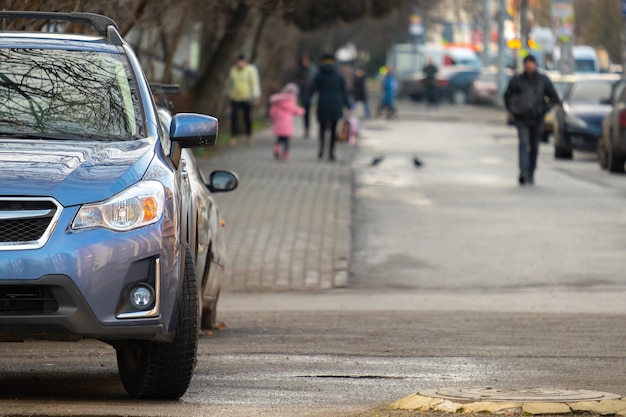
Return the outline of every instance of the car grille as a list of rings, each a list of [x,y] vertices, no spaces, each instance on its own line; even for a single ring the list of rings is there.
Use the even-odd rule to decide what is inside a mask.
[[[0,250],[15,249],[29,249],[41,247],[45,244],[57,220],[61,210],[59,205],[53,199],[18,199],[0,198]]]
[[[50,287],[44,286],[12,286],[0,286],[0,315],[31,314],[47,314],[56,312],[58,309],[58,304]]]

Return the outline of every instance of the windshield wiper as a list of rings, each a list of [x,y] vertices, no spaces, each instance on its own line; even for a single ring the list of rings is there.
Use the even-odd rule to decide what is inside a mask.
[[[41,133],[35,132],[18,132],[0,131],[0,138],[11,138],[32,139],[47,140],[45,139],[54,140],[59,140],[82,139],[80,140],[89,139],[96,139],[95,137],[88,135],[64,134]]]

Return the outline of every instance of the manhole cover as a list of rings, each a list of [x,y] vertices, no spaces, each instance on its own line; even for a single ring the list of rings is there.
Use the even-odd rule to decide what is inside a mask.
[[[458,402],[471,402],[484,401],[501,402],[505,401],[520,402],[561,402],[566,403],[588,401],[597,401],[622,398],[617,394],[585,390],[568,390],[541,388],[522,388],[516,389],[488,387],[453,387],[419,392],[420,395],[451,400]]]

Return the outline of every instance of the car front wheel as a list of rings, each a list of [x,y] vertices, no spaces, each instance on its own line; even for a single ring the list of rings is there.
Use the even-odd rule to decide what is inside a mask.
[[[196,278],[193,262],[189,250],[187,250],[181,296],[178,303],[178,312],[177,327],[173,342],[139,341],[127,341],[116,346],[117,359],[119,372],[123,385],[130,396],[136,398],[177,399],[184,395],[190,383],[195,365],[199,327],[199,303]]]
[[[599,164],[602,169],[607,169],[608,167],[608,159],[607,144],[606,144],[604,139],[601,137],[598,142],[597,153],[597,160]]]
[[[607,166],[610,172],[615,173],[625,173],[625,167],[626,159],[624,156],[617,154],[610,146],[607,153],[608,155],[607,162]]]

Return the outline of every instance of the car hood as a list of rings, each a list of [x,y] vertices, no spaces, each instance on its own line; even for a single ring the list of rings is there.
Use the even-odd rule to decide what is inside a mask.
[[[596,124],[600,124],[606,115],[611,111],[612,107],[610,105],[582,104],[574,105],[570,107],[573,112],[581,119],[588,123]]]
[[[105,200],[141,179],[154,155],[156,138],[117,142],[4,139],[0,140],[0,196],[51,196],[64,206],[69,206]]]

